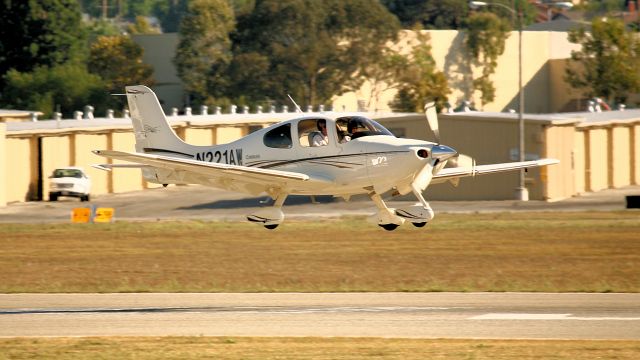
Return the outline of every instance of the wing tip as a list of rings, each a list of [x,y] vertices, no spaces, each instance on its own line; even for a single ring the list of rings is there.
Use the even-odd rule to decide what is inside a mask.
[[[560,162],[560,160],[553,158],[546,158],[538,160],[538,164],[541,166],[552,165],[561,163]]]

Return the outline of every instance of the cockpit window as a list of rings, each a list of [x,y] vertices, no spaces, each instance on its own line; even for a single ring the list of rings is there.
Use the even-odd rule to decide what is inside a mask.
[[[285,124],[269,131],[264,135],[263,141],[265,146],[273,148],[292,148],[291,124]]]
[[[346,128],[346,132],[350,135],[351,139],[355,139],[359,137],[378,135],[386,135],[393,136],[393,134],[383,126],[373,120],[360,116],[355,116],[351,117],[343,117],[336,119],[336,123],[339,129]]]

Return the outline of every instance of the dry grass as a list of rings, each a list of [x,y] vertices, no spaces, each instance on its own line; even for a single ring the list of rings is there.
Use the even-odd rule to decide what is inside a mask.
[[[181,359],[286,359],[399,359],[510,359],[638,359],[640,355],[640,342],[634,341],[531,341],[509,340],[438,340],[359,338],[231,338],[206,337],[114,337],[110,338],[76,338],[0,339],[0,359]]]
[[[469,291],[640,292],[640,213],[630,212],[474,214],[439,215],[427,228],[402,227],[394,232],[386,232],[358,218],[309,222],[288,221],[275,231],[269,231],[252,224],[219,222],[164,222],[97,224],[0,225],[0,292],[245,292],[406,291]]]

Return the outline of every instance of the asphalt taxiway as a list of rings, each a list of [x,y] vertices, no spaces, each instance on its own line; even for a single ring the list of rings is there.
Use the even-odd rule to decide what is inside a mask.
[[[640,294],[559,294],[537,293],[281,293],[213,294],[209,293],[169,294],[8,294],[0,295],[0,337],[61,336],[303,336],[348,337],[439,338],[534,339],[617,339],[640,340]]]
[[[0,207],[0,223],[68,222],[73,208],[92,206],[114,208],[116,220],[138,221],[159,220],[182,220],[186,219],[213,220],[246,221],[246,215],[252,213],[261,207],[270,206],[272,202],[267,196],[256,197],[195,185],[175,186],[122,193],[93,196],[91,203],[83,203],[74,198],[62,198],[56,202],[38,202],[12,203],[5,207]],[[590,193],[556,202],[534,201],[523,202],[513,200],[491,201],[429,201],[436,214],[443,213],[506,212],[529,211],[625,211],[627,195],[640,195],[640,186],[630,186],[625,188],[604,190],[594,193]],[[287,219],[313,219],[329,217],[372,215],[376,210],[374,203],[366,197],[356,197],[349,202],[327,196],[312,198],[308,196],[289,196],[283,208]],[[401,207],[415,204],[415,199],[400,201],[389,199],[387,204],[392,207]]]

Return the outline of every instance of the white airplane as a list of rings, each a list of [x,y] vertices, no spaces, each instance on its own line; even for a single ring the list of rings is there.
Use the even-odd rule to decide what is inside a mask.
[[[198,184],[256,195],[267,193],[274,201],[273,206],[261,209],[247,216],[248,221],[259,223],[272,230],[284,221],[282,207],[288,195],[333,195],[348,200],[353,195],[366,194],[372,199],[378,210],[370,219],[386,230],[393,230],[407,221],[420,228],[434,218],[434,212],[421,193],[432,183],[451,181],[455,184],[463,177],[556,164],[558,160],[550,159],[475,166],[469,158],[444,145],[440,145],[436,110],[433,103],[427,104],[425,112],[438,143],[396,137],[375,121],[361,116],[348,116],[339,113],[323,114],[312,114],[274,124],[230,143],[213,146],[195,146],[183,142],[170,127],[157,98],[152,90],[144,86],[128,86],[126,92],[135,134],[135,152],[95,150],[95,154],[110,158],[128,161],[136,164],[104,164],[95,166],[107,171],[115,167],[140,167],[146,181],[162,184]],[[391,191],[399,196],[413,193],[420,202],[415,205],[394,209],[387,206],[380,195]],[[444,167],[448,163],[465,162],[464,166]]]

